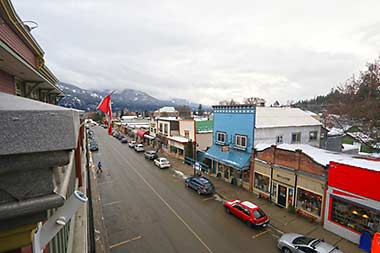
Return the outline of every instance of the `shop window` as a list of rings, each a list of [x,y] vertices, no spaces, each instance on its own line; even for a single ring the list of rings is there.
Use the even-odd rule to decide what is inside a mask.
[[[217,143],[224,144],[226,141],[226,133],[224,132],[216,132]]]
[[[238,148],[245,149],[247,146],[247,136],[243,135],[237,135],[239,134],[235,135],[235,146]]]
[[[318,136],[318,131],[310,131],[309,134],[309,141],[316,141]]]
[[[178,149],[178,154],[181,156],[183,156],[184,152],[182,149]]]
[[[281,135],[279,136],[277,136],[276,139],[276,144],[282,144],[283,142],[283,136]]]
[[[177,148],[174,146],[170,145],[170,152],[176,154],[177,152]]]
[[[242,173],[242,178],[244,182],[249,183],[250,177],[250,171],[248,170],[244,170]]]
[[[161,122],[159,125],[159,132],[162,133],[163,133],[163,125]]]
[[[254,176],[254,186],[255,188],[267,193],[269,193],[269,182],[270,178],[261,174],[257,173],[255,173]]]
[[[350,229],[361,233],[364,231],[377,232],[380,228],[380,211],[376,211],[362,206],[359,206],[353,203],[336,198],[332,197],[331,216],[331,220]]]
[[[272,188],[272,195],[274,199],[276,199],[277,191],[277,183],[273,183]]]
[[[18,80],[16,80],[16,95],[19,96],[25,96],[25,92],[24,91],[23,93],[24,89],[22,81]]]
[[[293,204],[294,189],[292,188],[288,188],[288,206],[294,205]]]
[[[315,215],[319,217],[321,214],[322,200],[322,196],[305,190],[298,187],[297,192],[297,208],[299,208],[310,213]]]
[[[296,133],[292,133],[291,138],[291,143],[300,143],[301,141],[301,132],[294,132]]]

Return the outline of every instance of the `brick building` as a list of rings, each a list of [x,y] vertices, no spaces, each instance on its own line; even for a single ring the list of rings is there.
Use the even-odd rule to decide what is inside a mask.
[[[323,221],[325,193],[327,182],[327,173],[328,165],[315,159],[314,154],[325,151],[306,145],[283,144],[278,146],[258,145],[253,155],[254,159],[251,163],[250,186],[253,191],[263,197],[269,199],[280,207],[289,208],[294,207],[297,212],[321,222]]]

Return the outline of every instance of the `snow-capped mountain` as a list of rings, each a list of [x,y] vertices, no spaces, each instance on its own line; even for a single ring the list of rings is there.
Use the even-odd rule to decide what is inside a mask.
[[[119,91],[115,91],[112,95],[112,105],[113,111],[119,111],[124,108],[126,108],[131,111],[151,111],[163,106],[179,106],[184,105],[188,106],[194,110],[198,107],[198,104],[190,102],[184,99],[182,99],[160,100],[149,95],[147,93],[132,89],[126,89]],[[83,89],[71,84],[61,82],[57,86],[66,95],[59,101],[59,105],[70,108],[80,109],[86,111],[95,111],[97,106],[102,98],[107,95],[110,91],[90,89],[92,90]]]

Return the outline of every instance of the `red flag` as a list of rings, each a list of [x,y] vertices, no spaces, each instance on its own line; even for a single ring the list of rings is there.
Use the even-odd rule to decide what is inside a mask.
[[[109,125],[108,132],[110,136],[112,133],[112,116],[111,99],[111,93],[102,99],[102,100],[97,107],[97,109],[103,112],[107,115],[108,115],[108,119]]]

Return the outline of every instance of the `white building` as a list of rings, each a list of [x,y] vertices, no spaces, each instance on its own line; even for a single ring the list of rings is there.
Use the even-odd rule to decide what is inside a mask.
[[[273,107],[256,107],[256,119],[254,141],[254,145],[261,144],[279,144],[283,143],[294,144],[308,144],[312,146],[319,147],[320,143],[321,130],[322,124],[307,113],[298,108],[282,107],[283,108]]]

